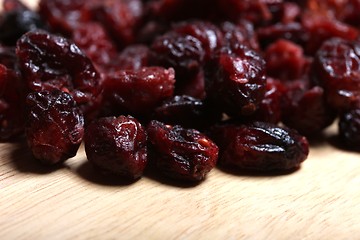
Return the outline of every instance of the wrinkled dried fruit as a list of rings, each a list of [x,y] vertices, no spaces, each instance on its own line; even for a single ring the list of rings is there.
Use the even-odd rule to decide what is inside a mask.
[[[116,112],[133,114],[137,116],[142,116],[150,114],[154,108],[162,103],[166,99],[173,95],[175,81],[174,76],[174,69],[167,69],[160,67],[145,67],[138,70],[125,70],[112,73],[105,75],[104,88],[105,105]]]
[[[358,151],[360,146],[360,110],[359,108],[355,108],[344,112],[340,114],[339,123],[339,135],[342,142],[342,143],[351,148],[353,148]]]
[[[93,115],[100,103],[101,98],[100,77],[89,58],[72,42],[66,38],[50,34],[44,31],[33,31],[22,36],[17,43],[16,52],[21,70],[24,78],[30,91],[44,91],[61,90],[70,93],[87,118]]]
[[[115,174],[128,179],[136,179],[142,176],[144,170],[147,163],[147,137],[146,132],[140,123],[134,118],[130,116],[119,116],[118,118],[112,117],[100,118],[94,121],[87,127],[84,139],[85,145],[85,149],[88,160],[104,172]]]
[[[238,169],[259,171],[264,172],[293,170],[299,168],[301,163],[307,158],[309,151],[309,144],[305,137],[299,135],[296,131],[279,127],[273,124],[261,122],[255,122],[251,124],[238,126],[233,125],[215,126],[212,130],[212,136],[216,143],[218,143],[220,148],[219,164],[228,167],[237,167]]]
[[[262,57],[256,52],[248,48],[244,45],[239,45],[235,48],[230,50],[227,49],[219,53],[219,54],[212,63],[207,66],[207,96],[213,104],[226,113],[231,116],[245,116],[254,113],[258,108],[259,104],[264,97],[266,80],[265,75],[265,63]]]
[[[27,126],[26,127],[26,134],[28,145],[32,152],[34,157],[47,164],[55,164],[75,156],[83,138],[84,132],[84,119],[82,114],[71,95],[67,93],[55,90],[51,92],[45,91],[28,94],[26,102],[29,110]]]
[[[156,161],[156,166],[161,173],[171,178],[175,179],[191,181],[198,181],[203,180],[208,172],[215,167],[218,156],[218,148],[208,137],[196,130],[192,129],[185,129],[178,125],[172,126],[153,120],[150,123],[147,129],[149,140],[155,152],[154,161]]]

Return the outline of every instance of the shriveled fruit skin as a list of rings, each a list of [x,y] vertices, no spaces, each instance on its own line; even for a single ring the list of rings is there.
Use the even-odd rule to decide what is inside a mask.
[[[244,45],[238,45],[230,49],[228,48],[223,49],[214,59],[213,61],[206,66],[206,91],[209,101],[229,115],[237,117],[251,115],[258,109],[260,103],[264,97],[266,89],[265,63],[260,54]]]
[[[94,121],[87,127],[84,140],[85,144],[85,149],[88,160],[104,172],[118,175],[124,178],[132,179],[136,179],[142,176],[144,170],[147,163],[147,137],[146,132],[140,123],[134,118],[130,116],[123,116],[115,117],[110,117],[100,118]]]
[[[283,171],[293,170],[299,168],[301,163],[307,158],[309,151],[309,145],[307,139],[296,132],[296,131],[279,127],[273,124],[262,122],[255,122],[251,124],[238,126],[232,125],[214,126],[211,131],[211,136],[220,147],[219,164],[226,167],[233,167],[244,170],[250,170],[262,172]]]
[[[17,43],[16,52],[19,62],[19,66],[28,87],[29,91],[44,91],[61,90],[70,93],[85,115],[85,117],[93,117],[101,101],[101,93],[100,76],[89,58],[71,41],[63,37],[51,34],[45,31],[38,30],[29,32],[21,37]]]
[[[331,38],[325,42],[318,51],[315,57],[312,67],[312,76],[315,84],[319,85],[324,88],[326,99],[330,106],[340,111],[344,109],[349,109],[359,100],[360,96],[360,43],[356,41],[350,41],[338,38]]]
[[[194,129],[186,129],[178,125],[173,126],[164,124],[158,121],[154,120],[150,122],[147,128],[150,143],[154,151],[154,158],[157,169],[164,175],[170,178],[186,181],[202,181],[206,176],[206,174],[214,168],[216,164],[218,156],[218,148],[216,144],[205,135]]]
[[[75,156],[83,138],[84,132],[84,119],[82,114],[71,95],[67,93],[57,90],[52,91],[45,91],[30,93],[27,97],[26,101],[29,111],[27,120],[26,133],[27,143],[35,158],[47,164],[55,164]]]
[[[146,116],[150,114],[155,107],[159,105],[165,100],[173,95],[175,81],[174,70],[172,69],[167,69],[160,67],[144,67],[137,70],[124,70],[111,73],[105,75],[104,88],[104,95],[106,107],[115,111],[119,111],[121,115],[123,112],[138,116]]]

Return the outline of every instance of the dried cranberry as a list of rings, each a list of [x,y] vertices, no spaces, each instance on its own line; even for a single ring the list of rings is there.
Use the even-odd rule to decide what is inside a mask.
[[[213,104],[221,109],[226,113],[232,116],[250,115],[256,111],[265,94],[265,85],[266,81],[265,74],[265,63],[262,57],[256,52],[248,48],[244,45],[238,45],[237,47],[231,50],[221,51],[212,63],[207,66],[207,96]]]
[[[28,9],[20,0],[3,0],[3,10],[6,12],[19,10],[23,10]]]
[[[342,141],[346,146],[359,150],[360,142],[360,110],[359,108],[355,108],[341,113],[339,121],[339,134]]]
[[[100,77],[89,58],[71,41],[62,37],[50,34],[44,31],[34,31],[26,34],[21,37],[17,43],[16,53],[18,57],[20,68],[30,90],[35,91],[51,90],[58,89],[70,93],[85,114],[87,118],[92,116],[100,103]]]
[[[287,89],[283,103],[283,112],[282,121],[287,126],[295,129],[302,134],[309,137],[318,136],[319,133],[334,122],[336,115],[336,111],[327,105],[324,95],[324,92],[322,88],[318,86],[313,87],[309,89],[300,82],[297,81],[287,86]]]
[[[309,147],[307,139],[300,135],[295,131],[279,127],[273,124],[261,122],[254,122],[253,124],[237,126],[233,125],[215,126],[212,130],[212,135],[216,143],[218,143],[220,148],[219,164],[226,167],[236,167],[245,170],[252,170],[265,172],[293,170],[299,168],[300,164],[306,159],[309,151]]]
[[[348,109],[359,100],[360,94],[360,50],[360,43],[356,41],[353,42],[337,38],[333,38],[325,42],[316,54],[312,68],[313,70],[313,76],[315,83],[323,87],[325,91],[326,101],[333,107],[339,110],[344,109]]]
[[[304,74],[307,66],[307,61],[303,53],[301,46],[297,45],[290,41],[284,40],[278,40],[270,45],[266,50],[265,55],[266,66],[266,70],[268,75],[283,80],[290,80],[294,79],[299,78]]]
[[[25,87],[23,83],[21,78],[12,70],[0,64],[0,140],[7,140],[20,134],[24,132],[25,120],[24,116],[25,112]]]
[[[205,61],[210,59],[215,51],[221,47],[222,43],[222,34],[218,28],[210,22],[202,21],[192,21],[188,22],[182,22],[176,25],[173,30],[174,31],[183,35],[191,36],[199,40],[205,52]]]
[[[221,119],[221,114],[219,114],[214,111],[202,101],[198,99],[188,96],[185,95],[181,96],[175,96],[171,99],[167,100],[160,106],[155,109],[154,118],[158,120],[167,124],[174,125],[180,125],[187,128],[193,128],[202,129],[212,123],[215,123],[216,121]]]
[[[147,129],[151,144],[155,151],[156,166],[161,172],[163,174],[171,178],[190,181],[199,181],[204,179],[207,173],[215,167],[218,156],[218,148],[208,137],[196,130],[192,129],[185,129],[178,125],[170,126],[154,120],[155,121],[151,121]]]
[[[34,156],[41,161],[48,164],[55,164],[75,156],[80,145],[81,144],[84,132],[84,121],[83,116],[70,94],[62,92],[58,90],[50,92],[47,91],[30,93],[27,98],[27,105],[29,109],[28,120],[26,128],[26,135],[28,144]]]
[[[121,113],[128,112],[137,116],[142,116],[150,114],[154,108],[165,100],[173,95],[175,79],[174,78],[174,69],[166,69],[159,67],[145,67],[138,70],[125,70],[112,73],[106,75],[104,85],[104,95],[107,106],[118,111]]]
[[[198,73],[197,74],[193,76],[188,78],[187,81],[176,81],[175,94],[180,95],[188,95],[192,97],[202,99],[202,100],[206,98],[205,83],[204,69],[200,69]]]
[[[151,60],[152,64],[162,66],[167,68],[170,67],[174,68],[176,73],[176,79],[180,81],[186,81],[189,77],[196,75],[199,71],[204,61],[205,51],[200,40],[190,35],[183,35],[179,33],[169,32],[164,35],[157,38],[154,42],[151,47],[152,52],[151,55]]]
[[[146,132],[140,123],[134,118],[130,116],[119,116],[118,118],[112,117],[101,118],[94,121],[87,127],[84,139],[85,145],[85,149],[88,160],[96,166],[107,173],[115,174],[126,178],[133,179],[141,177],[147,163],[147,137]]]
[[[245,20],[244,20],[237,24],[236,24],[229,22],[225,22],[221,24],[221,30],[224,36],[224,45],[229,47],[231,48],[239,44],[243,44],[255,50],[258,50],[259,48],[258,40],[254,31],[254,26],[249,22]]]

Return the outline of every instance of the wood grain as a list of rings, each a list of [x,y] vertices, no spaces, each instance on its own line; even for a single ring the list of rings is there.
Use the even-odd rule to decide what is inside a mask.
[[[347,152],[334,146],[334,125],[324,137],[324,142],[313,145],[309,158],[305,161],[300,170],[288,175],[274,176],[248,175],[244,173],[230,173],[216,169],[210,173],[205,182],[195,186],[182,186],[157,177],[150,172],[137,182],[131,184],[112,180],[106,180],[96,174],[86,161],[87,160],[82,147],[77,156],[56,169],[43,166],[33,159],[23,143],[0,144],[0,239],[179,239],[360,239],[360,162],[359,153]],[[30,1],[30,6],[35,6],[34,1]]]

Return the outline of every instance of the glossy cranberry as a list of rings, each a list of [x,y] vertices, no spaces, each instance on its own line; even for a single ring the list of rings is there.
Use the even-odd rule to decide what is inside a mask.
[[[95,166],[106,173],[114,174],[124,178],[135,179],[141,177],[147,163],[147,136],[145,131],[141,124],[134,118],[130,116],[119,116],[118,118],[112,117],[101,118],[94,121],[87,127],[84,139],[85,145],[85,149],[88,160]]]
[[[295,131],[279,127],[273,124],[261,122],[255,122],[251,124],[238,126],[233,125],[215,126],[212,130],[212,136],[216,143],[218,143],[220,148],[219,164],[226,167],[235,167],[244,170],[251,170],[264,172],[281,171],[293,170],[299,168],[301,163],[307,158],[309,151],[309,144],[305,137],[301,136]]]
[[[117,112],[124,113],[124,112],[133,114],[137,116],[142,116],[149,115],[155,107],[159,105],[166,99],[173,96],[175,79],[174,78],[174,69],[167,69],[160,67],[145,67],[138,70],[125,70],[112,73],[105,76],[104,89],[104,93],[106,104]]]
[[[179,33],[174,32],[170,32],[166,34],[157,38],[154,42],[151,47],[152,52],[151,55],[151,64],[162,66],[167,68],[170,67],[174,68],[176,73],[176,79],[180,81],[185,81],[189,78],[197,74],[202,66],[205,56],[205,51],[200,40],[190,35],[183,35]]]
[[[333,38],[325,42],[316,54],[312,68],[314,82],[323,87],[325,91],[325,97],[330,106],[338,110],[347,109],[351,108],[352,105],[357,102],[360,96],[360,51],[359,53],[360,43],[356,41],[349,41],[337,38]]]
[[[100,77],[89,58],[71,41],[63,37],[50,34],[44,31],[34,31],[26,34],[21,37],[17,43],[16,53],[19,60],[19,65],[25,80],[30,91],[42,91],[46,90],[51,91],[56,89],[69,92],[85,114],[85,117],[90,118],[96,112],[101,99]]]
[[[258,40],[256,36],[253,24],[250,22],[245,20],[243,20],[238,23],[239,24],[235,24],[231,22],[226,22],[222,23],[220,27],[222,32],[224,36],[224,41],[223,45],[230,47],[228,48],[232,48],[235,46],[239,44],[243,44],[255,50],[258,50],[259,48]]]
[[[189,22],[182,22],[176,25],[173,30],[174,31],[183,35],[191,36],[199,40],[205,52],[205,61],[209,60],[217,49],[219,49],[223,43],[223,37],[221,32],[216,26],[209,22],[203,21],[191,21]]]
[[[45,91],[33,93],[30,93],[27,98],[27,106],[29,111],[26,129],[26,134],[28,145],[33,153],[34,157],[47,164],[55,164],[75,156],[83,138],[84,130],[84,121],[83,116],[70,94],[57,90],[51,92]]]
[[[7,140],[23,133],[25,125],[25,120],[24,116],[25,112],[25,87],[22,80],[18,74],[5,66],[0,64],[0,140]]]
[[[265,63],[262,57],[256,52],[248,48],[244,45],[238,45],[236,49],[221,51],[212,63],[207,66],[207,97],[214,105],[221,109],[230,116],[245,116],[254,113],[257,109],[264,96],[266,80],[265,75]]]
[[[178,125],[170,126],[154,120],[155,121],[151,121],[147,129],[151,145],[155,151],[154,159],[156,162],[156,166],[162,174],[170,178],[188,181],[199,181],[204,180],[208,172],[214,168],[216,164],[218,156],[218,147],[208,137],[196,130],[192,129],[185,129]]]

